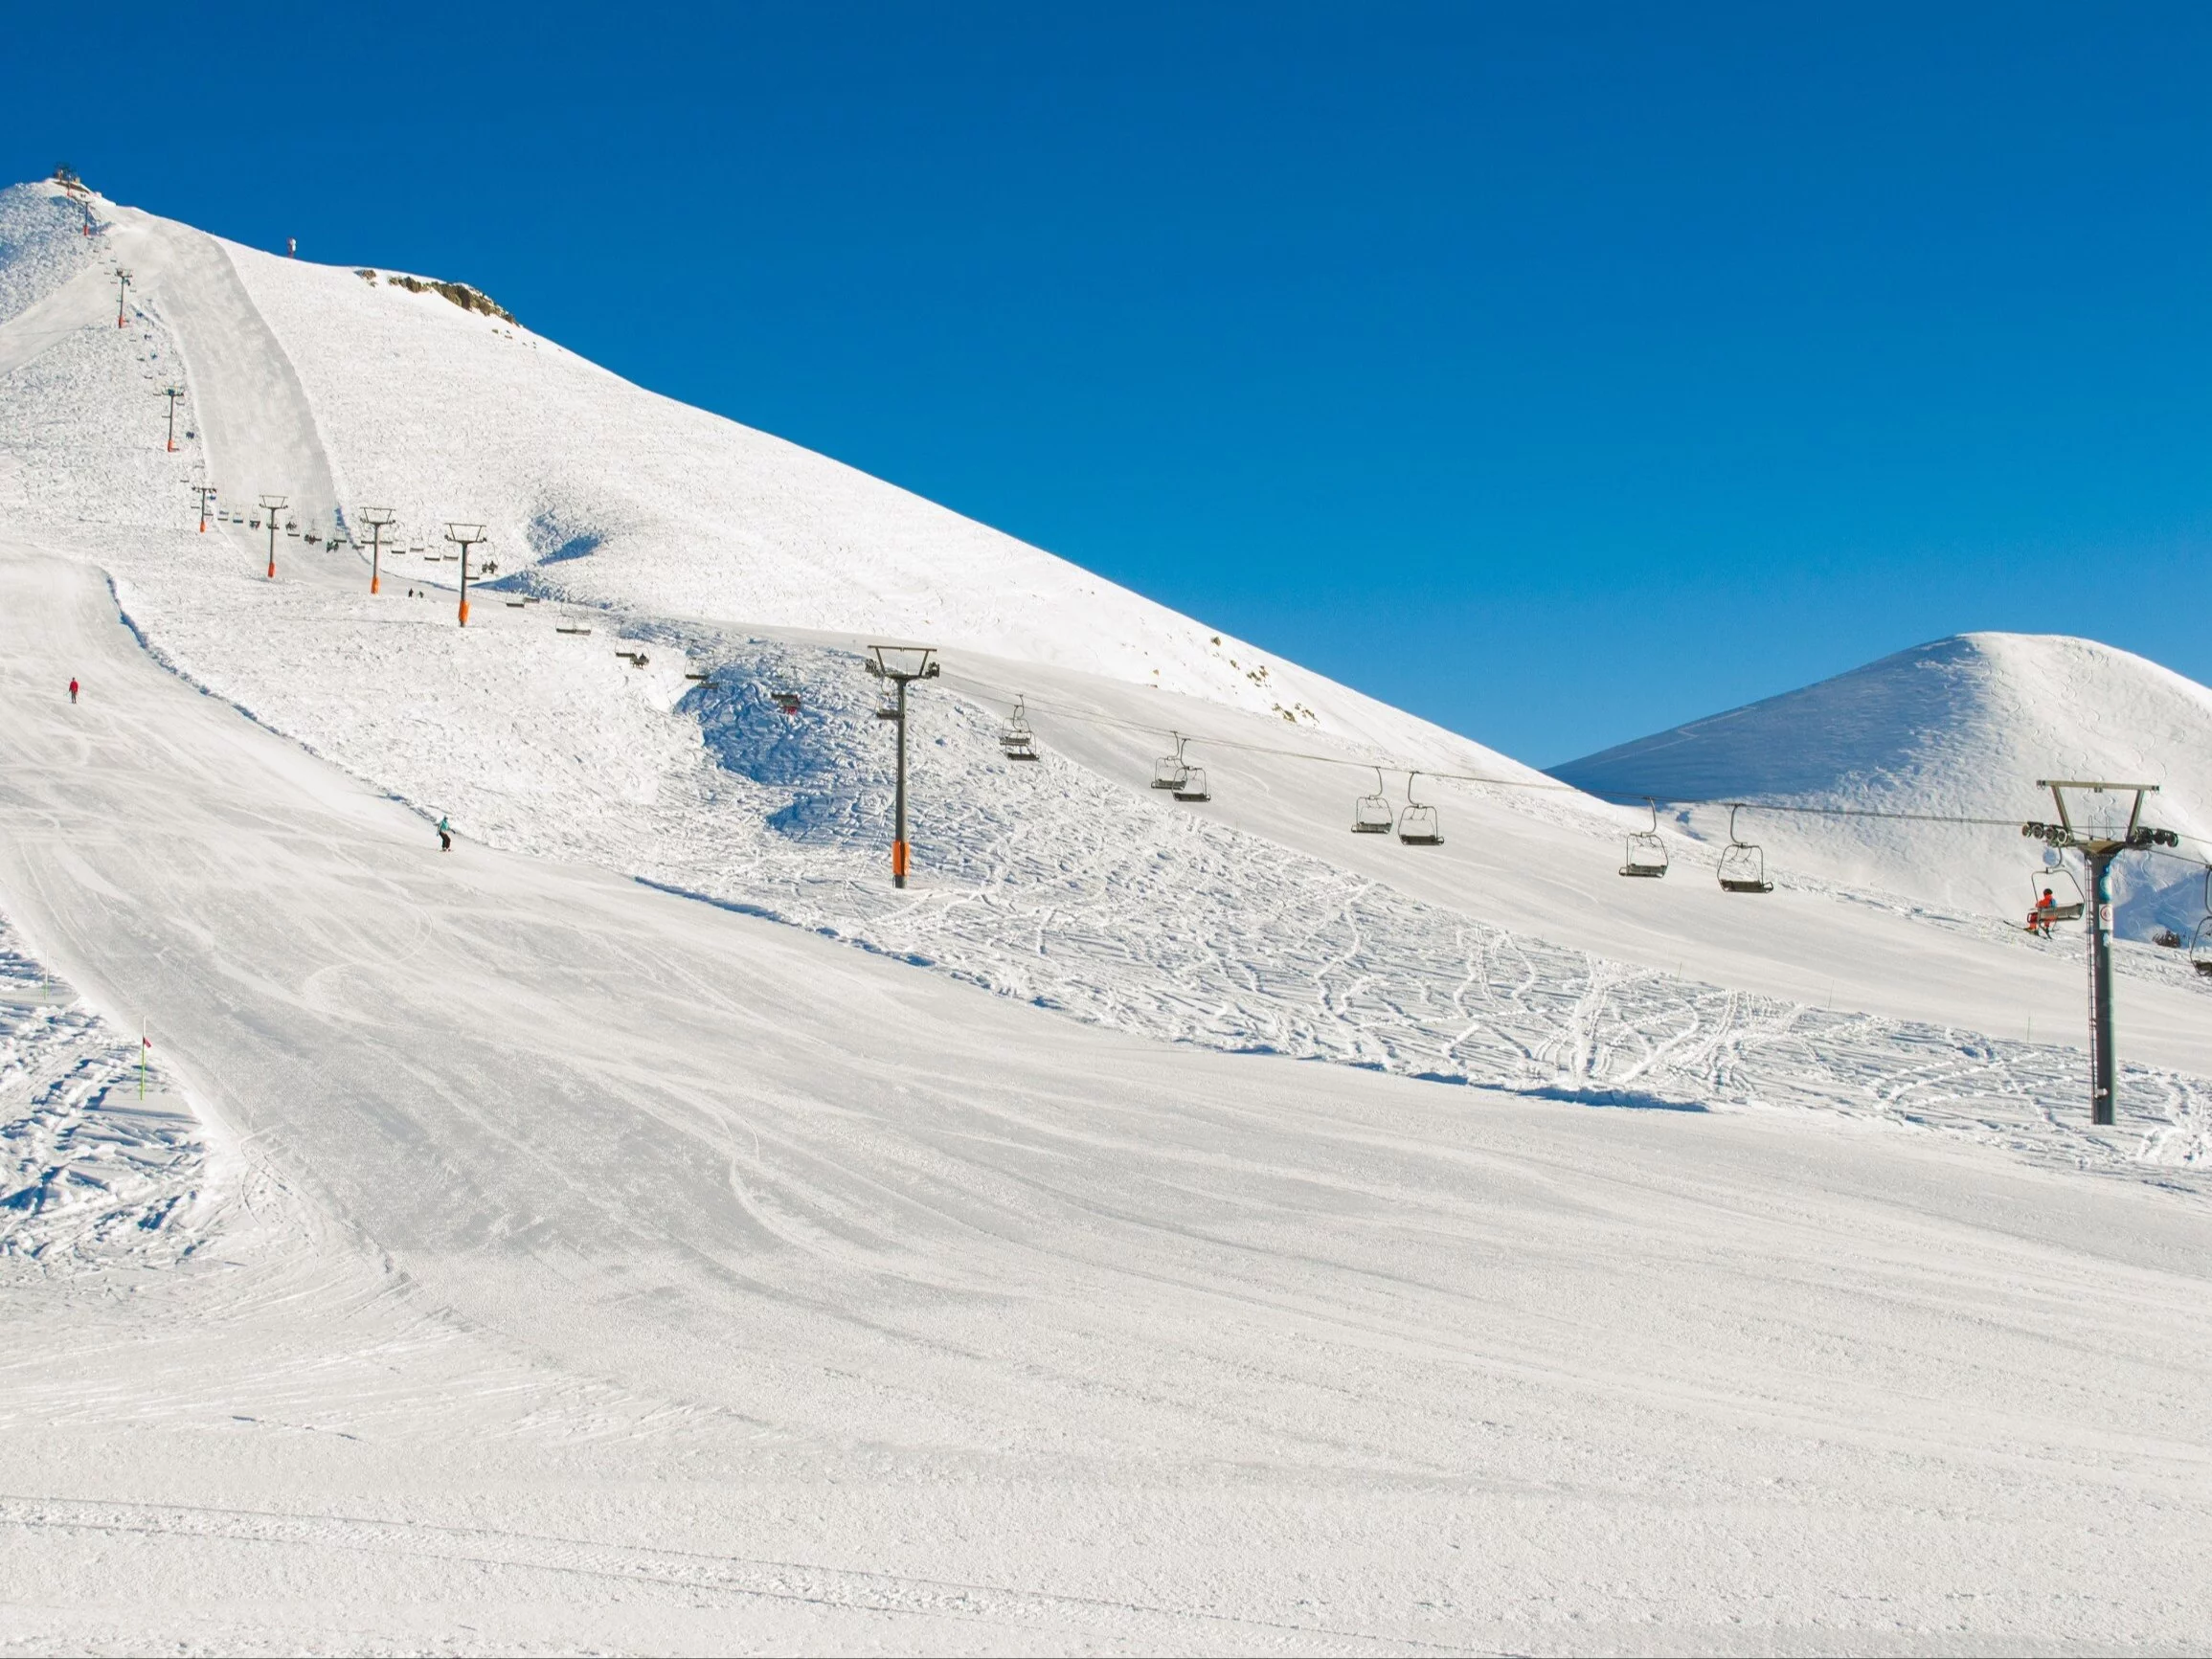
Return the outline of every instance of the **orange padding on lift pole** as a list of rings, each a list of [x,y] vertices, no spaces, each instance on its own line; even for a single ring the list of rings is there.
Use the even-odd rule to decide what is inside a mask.
[[[909,871],[909,843],[902,841],[895,841],[892,847],[892,873],[896,876],[905,876]]]

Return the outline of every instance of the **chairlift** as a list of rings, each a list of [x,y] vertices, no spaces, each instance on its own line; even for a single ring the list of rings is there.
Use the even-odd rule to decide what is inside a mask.
[[[1669,855],[1659,832],[1655,800],[1646,797],[1652,813],[1651,829],[1630,832],[1625,839],[1624,862],[1618,872],[1622,877],[1663,878],[1669,869]]]
[[[2201,976],[2212,978],[2212,913],[2208,913],[2196,929],[2189,947],[2189,960],[2194,971]]]
[[[2031,875],[2031,908],[2026,925],[2027,931],[2040,933],[2048,938],[2051,924],[2082,920],[2086,909],[2086,902],[2078,881],[2062,859]],[[2063,885],[2071,898],[2062,897],[2057,890]]]
[[[1161,757],[1156,761],[1151,784],[1151,788],[1177,791],[1184,787],[1190,770],[1184,757],[1185,741],[1179,733],[1170,733],[1176,743],[1174,754]]]
[[[1186,769],[1184,780],[1173,792],[1173,798],[1179,801],[1191,802],[1204,802],[1211,799],[1206,769],[1201,766],[1193,766]]]
[[[1035,746],[1034,735],[1026,719],[1026,697],[1018,697],[1016,706],[1006,726],[1002,729],[999,739],[1004,758],[1017,761],[1037,761],[1040,757]]]
[[[1387,796],[1382,771],[1377,767],[1377,789],[1375,793],[1359,796],[1355,803],[1354,818],[1351,828],[1353,834],[1389,834],[1395,826],[1395,812]]]
[[[1723,851],[1718,865],[1718,883],[1725,891],[1738,893],[1768,893],[1773,890],[1772,884],[1766,879],[1763,851],[1759,845],[1741,841],[1736,832],[1736,817],[1741,808],[1739,803],[1730,805],[1729,841]]]
[[[1411,845],[1439,845],[1444,843],[1436,806],[1416,802],[1413,794],[1413,784],[1418,773],[1410,773],[1408,782],[1408,803],[1398,818],[1397,833],[1401,843]]]
[[[2189,960],[2196,974],[2203,977],[2212,978],[2212,864],[2207,864],[2206,871],[2205,917],[2198,924],[2191,939],[2189,949]]]

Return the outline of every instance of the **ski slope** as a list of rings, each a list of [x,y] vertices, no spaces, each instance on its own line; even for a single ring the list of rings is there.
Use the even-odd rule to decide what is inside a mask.
[[[1709,843],[1675,829],[1668,881],[1617,879],[1625,813],[835,463],[634,390],[514,325],[354,272],[289,264],[104,202],[90,239],[47,190],[0,191],[0,897],[20,1088],[0,1078],[14,1162],[0,1281],[16,1344],[0,1370],[0,1625],[17,1647],[128,1649],[183,1628],[212,1648],[1159,1649],[2175,1648],[2201,1641],[2212,1586],[2203,1565],[2206,993],[2163,952],[2125,946],[2123,1113],[2112,1132],[2083,1123],[2079,940],[2029,941],[1941,897],[1809,863],[1756,901],[1717,891]],[[885,634],[940,645],[946,676],[915,690],[915,886],[883,882],[890,761],[859,648]],[[1345,830],[1378,762],[1493,780],[1418,780],[1447,824],[1437,849]],[[264,531],[191,528],[182,480],[196,464],[239,506],[266,488],[295,503],[269,583]],[[502,570],[457,630],[440,516],[486,520]],[[382,496],[406,531],[377,598],[336,517]],[[1143,786],[1170,730],[1193,737],[1215,798],[1185,806]],[[995,732],[1025,697],[1047,758],[1008,762]],[[191,388],[185,453],[161,452],[159,384]],[[143,1025],[156,1044],[148,1110],[122,1084]],[[102,272],[120,258],[135,275],[122,329]]]

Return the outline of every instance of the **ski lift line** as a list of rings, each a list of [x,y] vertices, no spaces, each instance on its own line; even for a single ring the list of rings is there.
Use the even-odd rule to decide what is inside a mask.
[[[1614,806],[1656,805],[1669,808],[1712,807],[1757,813],[1850,818],[2017,829],[2020,818],[1781,803],[1733,797],[1686,797],[1578,790],[1564,782],[1444,772],[1389,761],[1377,761],[1185,732],[1077,708],[1046,699],[1035,699],[1034,706],[1080,723],[1148,735],[1181,736],[1183,743],[1370,771],[1379,769],[1493,787],[1580,794]],[[963,685],[989,703],[1008,702],[971,681]],[[2181,839],[2212,847],[2212,839],[2182,835]],[[966,677],[947,676],[959,684]]]
[[[1083,724],[1114,729],[1149,736],[1181,736],[1185,744],[1203,744],[1211,748],[1348,767],[1363,771],[1375,770],[1379,763],[1384,770],[1402,773],[1412,771],[1431,777],[1512,788],[1577,793],[1571,785],[1554,781],[1507,778],[1435,771],[1426,767],[1411,768],[1387,757],[1382,761],[1258,744],[1241,740],[1181,732],[1179,729],[1157,727],[1039,699],[1034,706]],[[975,694],[982,701],[1012,706],[1003,695],[978,689]],[[961,677],[946,676],[958,684]],[[980,683],[966,682],[968,686],[977,687]]]

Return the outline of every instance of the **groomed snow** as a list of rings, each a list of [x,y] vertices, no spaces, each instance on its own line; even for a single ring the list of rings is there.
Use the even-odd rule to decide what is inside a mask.
[[[74,206],[32,188],[0,193],[0,884],[17,981],[70,985],[8,1029],[91,1058],[81,1123],[28,1130],[88,1158],[123,1117],[117,1042],[155,1032],[169,1138],[96,1150],[143,1171],[141,1249],[58,1248],[0,1285],[15,1343],[0,1369],[0,1618],[16,1647],[311,1648],[1985,1649],[2190,1647],[2212,1625],[2204,1563],[2207,993],[2164,952],[2124,948],[2125,1110],[2116,1133],[2082,1124],[2079,941],[2032,942],[1949,896],[1810,862],[1756,901],[1716,890],[1709,844],[1680,833],[1666,882],[1614,876],[1629,815],[1565,790],[1420,780],[1446,816],[1442,848],[1346,833],[1366,759],[1536,785],[1542,776],[824,460],[640,392],[520,329],[350,272],[286,264],[104,203],[102,236],[74,237]],[[897,896],[882,881],[889,753],[857,650],[884,633],[942,645],[946,678],[915,690],[917,884]],[[435,528],[440,514],[491,521],[502,570],[462,632]],[[265,531],[188,528],[195,465],[242,511],[262,488],[295,501],[268,583]],[[384,492],[406,532],[377,599],[332,520]],[[1215,799],[1185,806],[1143,785],[1169,729],[1194,735]],[[180,370],[192,391],[185,453],[163,454],[155,391]],[[1013,697],[1027,696],[1047,758],[1009,763],[994,738]],[[93,301],[117,256],[138,272],[128,327]],[[38,1087],[0,1102],[34,1124]]]

